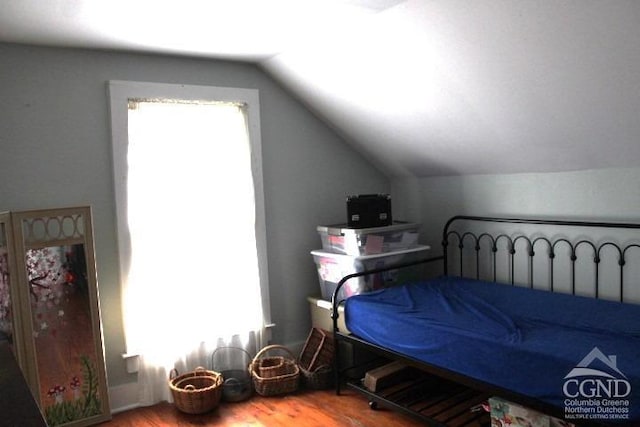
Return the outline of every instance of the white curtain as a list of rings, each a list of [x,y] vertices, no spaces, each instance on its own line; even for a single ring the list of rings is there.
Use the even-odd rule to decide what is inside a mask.
[[[130,101],[128,119],[129,142],[128,146],[127,207],[131,246],[131,262],[124,295],[126,337],[128,352],[140,354],[140,404],[146,405],[170,399],[167,381],[170,370],[176,366],[181,373],[199,366],[210,367],[211,354],[218,344],[260,347],[263,325],[255,229],[255,201],[246,115],[242,105],[169,101]]]

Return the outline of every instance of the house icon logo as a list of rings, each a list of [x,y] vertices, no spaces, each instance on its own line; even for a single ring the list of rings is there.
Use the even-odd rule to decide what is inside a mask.
[[[594,347],[564,378],[563,389],[566,418],[607,419],[628,419],[630,403],[631,385],[626,376],[619,368],[616,355],[605,355],[598,347]]]
[[[617,367],[617,357],[614,355],[606,356],[595,346],[592,351],[577,364],[565,377],[565,379],[586,376],[591,376],[607,378],[613,378],[618,377],[627,378]],[[596,369],[589,367],[597,361],[601,362],[605,368],[609,368],[610,373],[607,372],[601,369]]]

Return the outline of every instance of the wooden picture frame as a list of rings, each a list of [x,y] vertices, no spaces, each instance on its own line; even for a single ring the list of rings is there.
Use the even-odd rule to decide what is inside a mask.
[[[91,208],[80,207],[14,212],[10,212],[13,241],[17,298],[19,302],[19,311],[14,312],[14,319],[19,318],[19,329],[15,328],[19,351],[18,360],[32,392],[49,426],[69,426],[80,427],[99,423],[111,419],[105,365],[95,262]]]
[[[16,278],[15,255],[11,218],[10,212],[0,212],[0,332],[2,339],[7,341],[19,366],[23,366],[25,362],[24,345],[24,340],[21,333],[23,328],[21,322],[21,316],[15,314],[20,312],[20,304],[18,288],[18,284]]]

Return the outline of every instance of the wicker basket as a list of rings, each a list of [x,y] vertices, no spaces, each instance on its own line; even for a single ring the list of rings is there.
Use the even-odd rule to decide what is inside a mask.
[[[283,375],[288,373],[289,367],[285,363],[285,358],[281,356],[273,356],[269,357],[264,357],[260,359],[260,363],[258,364],[257,369],[259,375],[264,378],[273,378],[278,376]]]
[[[313,389],[323,389],[331,387],[333,383],[333,365],[334,351],[333,340],[331,336],[319,328],[312,328],[299,357],[299,364],[303,383],[305,387]]]
[[[296,361],[293,355],[286,347],[278,345],[271,345],[265,347],[258,352],[249,366],[249,371],[252,377],[255,389],[257,393],[263,396],[272,396],[290,393],[298,390],[300,375],[300,370]],[[282,357],[282,365],[275,369],[268,368],[276,368],[273,364],[273,358],[262,356],[267,352],[275,349],[285,351],[291,357]],[[264,369],[268,369],[268,375],[274,375],[269,377],[262,376],[261,366],[266,362]]]
[[[301,376],[304,387],[316,390],[331,388],[334,383],[334,370],[332,366],[322,365],[311,371],[301,368]]]
[[[223,381],[222,375],[214,371],[209,371],[199,367],[193,371],[180,375],[176,369],[173,369],[170,374],[169,385],[176,408],[181,411],[190,414],[200,414],[208,412],[217,407],[220,401]]]

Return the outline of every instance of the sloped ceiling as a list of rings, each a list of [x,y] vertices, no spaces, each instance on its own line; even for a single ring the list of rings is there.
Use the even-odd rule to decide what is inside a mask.
[[[111,0],[0,0],[0,41],[143,51],[256,62],[390,176],[422,176],[488,173],[539,172],[640,166],[640,2],[632,0],[404,0],[185,0],[172,2]]]

